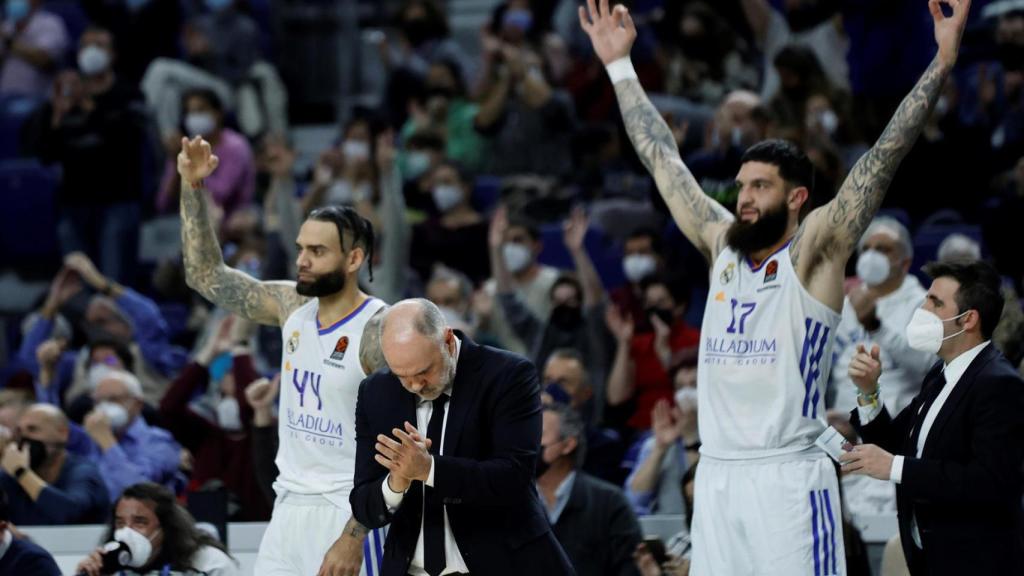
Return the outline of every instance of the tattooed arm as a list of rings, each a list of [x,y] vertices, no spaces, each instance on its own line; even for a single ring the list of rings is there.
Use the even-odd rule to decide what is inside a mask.
[[[614,86],[628,135],[643,164],[654,179],[659,191],[684,235],[712,262],[724,244],[724,233],[734,217],[727,210],[705,194],[682,160],[674,137],[668,125],[647,97],[638,80],[634,77],[618,80]],[[588,7],[579,9],[580,24],[590,38],[597,54],[606,66],[627,57],[636,35],[636,30],[627,10],[621,5],[609,10],[608,0],[600,0],[600,10],[593,0],[588,0]]]
[[[213,303],[254,322],[272,325],[282,325],[292,311],[307,300],[297,294],[294,282],[261,282],[240,271],[231,268],[226,265],[209,215],[208,194],[202,187],[202,180],[214,171],[219,161],[212,153],[209,144],[199,137],[191,141],[183,138],[183,148],[178,158],[178,170],[182,177],[181,207],[182,235],[182,249],[188,285]]]
[[[899,165],[912,148],[923,128],[955,63],[961,36],[971,0],[930,0],[929,5],[935,24],[935,35],[940,49],[936,57],[907,97],[902,102],[877,142],[855,165],[833,200],[810,214],[798,230],[790,252],[793,263],[802,281],[816,297],[839,310],[842,302],[841,286],[843,270],[858,241],[877,212]],[[943,1],[952,5],[952,16],[946,18],[939,7]],[[818,271],[826,268],[831,272],[818,279]]]

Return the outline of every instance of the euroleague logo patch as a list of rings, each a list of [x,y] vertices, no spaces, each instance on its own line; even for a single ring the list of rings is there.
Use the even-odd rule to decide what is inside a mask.
[[[334,350],[331,354],[330,359],[337,361],[341,361],[344,357],[346,352],[349,345],[349,338],[346,336],[342,336],[337,342]]]
[[[777,278],[778,268],[778,261],[772,259],[767,265],[765,271],[764,283],[767,283],[773,281]]]

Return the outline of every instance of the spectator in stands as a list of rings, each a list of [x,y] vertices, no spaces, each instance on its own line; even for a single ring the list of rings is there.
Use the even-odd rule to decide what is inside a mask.
[[[11,576],[27,575],[38,576],[61,576],[61,572],[50,553],[31,541],[22,537],[14,537],[14,527],[10,522],[10,514],[7,493],[0,489],[0,536],[0,575]]]
[[[473,315],[472,307],[473,289],[472,281],[465,275],[460,272],[439,264],[434,266],[433,271],[426,285],[425,297],[436,305],[441,310],[450,326],[463,332],[472,337],[476,330],[476,320]]]
[[[681,281],[653,275],[640,282],[644,300],[644,314],[654,331],[646,333],[635,333],[635,319],[610,306],[606,315],[607,327],[617,340],[617,349],[609,375],[606,392],[609,407],[623,407],[632,413],[625,424],[636,430],[647,430],[651,425],[652,409],[659,400],[671,401],[673,397],[673,385],[669,377],[672,355],[682,349],[696,346],[699,341],[699,330],[688,325],[683,321],[689,301],[689,288]]]
[[[605,306],[603,286],[584,244],[589,221],[582,207],[576,207],[563,224],[563,239],[574,264],[576,275],[561,275],[552,286],[549,299],[551,312],[549,318],[536,317],[528,305],[514,289],[507,273],[496,272],[498,303],[517,338],[527,345],[528,355],[537,366],[544,366],[550,353],[559,348],[576,348],[582,353],[587,370],[602,383],[607,370],[607,334],[603,322]]]
[[[43,9],[43,0],[7,0],[4,12],[5,18],[0,27],[0,95],[19,94],[44,98],[48,92],[55,73],[61,63],[70,40],[63,21],[57,16]]]
[[[200,135],[211,144],[213,151],[221,161],[219,167],[206,181],[206,186],[212,195],[213,205],[219,208],[218,221],[227,220],[235,211],[248,206],[253,202],[255,186],[255,166],[253,152],[245,137],[225,125],[225,108],[217,93],[208,89],[194,89],[185,93],[182,99],[182,134],[190,138]],[[173,166],[176,155],[167,157],[164,170],[164,176],[157,201],[157,209],[162,212],[176,211],[180,189],[180,178]]]
[[[402,140],[408,139],[412,134],[423,131],[445,134],[445,156],[470,171],[480,170],[487,156],[485,143],[474,126],[479,109],[477,104],[469,101],[461,68],[458,62],[449,58],[442,58],[431,63],[426,75],[422,93],[411,102],[411,114],[401,131]]]
[[[359,205],[374,202],[376,177],[372,147],[375,139],[372,127],[368,117],[356,116],[343,127],[340,145],[331,148],[322,153],[314,170],[313,180],[309,189],[302,199],[302,213],[306,214],[316,208],[328,205]]]
[[[857,344],[862,344],[870,350],[870,343],[877,343],[883,349],[882,360],[887,376],[882,378],[886,391],[886,402],[890,412],[899,413],[919,392],[922,378],[935,361],[934,355],[911,349],[907,341],[905,328],[914,312],[924,300],[926,291],[917,278],[909,273],[913,257],[913,247],[908,230],[898,221],[888,216],[878,216],[868,227],[858,243],[857,277],[860,283],[849,290],[845,299],[841,322],[836,330],[834,354],[836,359],[830,376],[828,396],[835,399],[828,405],[847,413],[857,406],[856,396],[857,390],[847,372],[848,365],[856,353]]]
[[[680,384],[673,401],[659,400],[655,405],[651,414],[652,427],[649,433],[639,439],[629,451],[624,462],[633,464],[624,485],[626,494],[637,514],[688,514],[689,510],[679,490],[680,482],[695,460],[699,439],[697,423],[696,372],[697,354],[688,354],[676,371],[676,382]]]
[[[579,414],[564,404],[554,403],[544,407],[540,454],[537,463],[537,486],[555,534],[579,575],[637,575],[632,556],[641,539],[640,526],[620,488],[580,470],[587,448],[583,421]]]
[[[456,163],[446,160],[433,169],[429,175],[432,196],[437,215],[413,227],[410,256],[410,265],[423,278],[428,278],[434,265],[441,263],[468,276],[475,285],[487,279],[490,273],[487,244],[488,222],[471,205],[471,181],[469,175]]]
[[[63,178],[56,198],[59,210],[58,235],[63,253],[84,252],[94,260],[105,275],[119,282],[131,282],[134,278],[144,177],[143,166],[147,117],[138,89],[118,79],[113,68],[116,57],[112,36],[108,30],[91,26],[82,35],[79,42],[78,71],[68,70],[61,73],[54,84],[51,100],[35,112],[25,127],[24,140],[25,152],[39,157],[43,162],[60,164]]]
[[[604,480],[620,486],[622,478],[620,467],[624,447],[617,431],[601,427],[601,404],[594,400],[602,397],[593,390],[594,379],[584,362],[583,356],[574,348],[562,348],[552,351],[543,367],[543,382],[542,399],[545,404],[555,402],[567,405],[582,417],[585,428],[584,435],[587,447],[581,470]]]
[[[44,404],[35,404],[28,408],[19,419],[16,438],[4,440],[3,456],[0,460],[4,473],[0,478],[0,486],[9,498],[9,521],[17,525],[44,525],[100,522],[111,499],[99,471],[94,463],[66,451],[70,432],[69,421],[58,408]]]
[[[227,316],[216,324],[193,360],[171,385],[160,404],[160,415],[174,436],[194,457],[188,490],[200,491],[209,483],[222,483],[229,493],[229,518],[238,521],[267,521],[270,516],[270,509],[253,474],[253,465],[249,434],[253,412],[245,399],[244,390],[258,378],[251,351],[250,323],[236,316]],[[194,400],[197,396],[210,401],[205,404]]]
[[[92,441],[87,456],[100,470],[109,493],[109,502],[117,499],[127,486],[140,482],[153,482],[180,489],[181,482],[178,472],[181,448],[168,431],[147,424],[141,416],[143,405],[142,389],[137,378],[127,371],[110,370],[104,374],[91,396],[96,407],[84,418],[83,429]]]
[[[70,354],[76,357],[69,381],[68,370],[61,368],[55,371],[55,382],[47,386],[37,385],[37,390],[47,390],[39,399],[52,403],[72,406],[76,399],[91,392],[95,384],[88,379],[90,367],[101,365],[132,371],[140,379],[147,402],[156,406],[163,394],[169,377],[178,373],[188,357],[183,349],[170,343],[168,326],[154,301],[100,273],[84,253],[72,253],[65,258],[65,270],[57,274],[40,316],[24,339],[18,354],[20,362],[35,376],[39,376],[36,358],[37,350],[50,338],[69,338],[70,335],[55,333],[56,309],[85,285],[98,293],[89,299],[81,327],[88,337],[90,343],[85,350]],[[64,362],[68,352],[63,352],[60,362]]]
[[[515,41],[509,30],[524,26],[527,30],[531,24],[529,17],[518,17],[514,23],[502,29],[504,37],[485,34],[483,38],[483,61],[478,92],[479,111],[476,117],[476,129],[487,138],[490,146],[490,160],[485,166],[485,172],[500,175],[528,173],[563,177],[571,172],[570,142],[575,121],[571,101],[567,95],[551,86],[545,75],[545,66],[541,56],[530,46],[521,40]]]
[[[623,272],[627,283],[612,290],[610,294],[611,301],[624,313],[635,319],[641,332],[649,331],[650,327],[643,314],[644,301],[640,283],[649,276],[665,273],[665,258],[662,237],[655,229],[647,227],[640,227],[632,230],[626,238],[623,247]]]
[[[445,140],[439,133],[428,131],[418,131],[404,140],[404,149],[398,159],[401,173],[404,180],[403,193],[407,204],[412,210],[426,214],[436,214],[437,210],[434,203],[431,176],[436,168],[445,160]]]
[[[234,85],[244,78],[252,66],[261,56],[258,26],[248,15],[237,9],[235,0],[206,0],[207,12],[199,15],[186,23],[184,30],[186,56],[189,61],[210,73]]]
[[[500,206],[495,212],[491,221],[488,238],[492,276],[483,287],[483,296],[476,299],[476,311],[480,319],[480,331],[490,335],[501,347],[524,355],[529,353],[529,344],[516,336],[510,321],[497,301],[501,293],[512,291],[531,313],[537,318],[549,318],[552,310],[550,297],[552,289],[559,276],[557,269],[536,262],[542,247],[538,228],[523,221],[510,222],[506,206]]]
[[[225,546],[209,534],[197,527],[193,518],[175,499],[174,494],[161,486],[149,483],[140,483],[128,487],[116,501],[104,541],[117,540],[127,545],[133,557],[119,574],[134,576],[145,574],[204,574],[208,576],[238,576],[240,572],[237,563],[226,551]],[[98,548],[78,565],[75,572],[93,576],[103,574],[102,548]]]
[[[180,51],[180,36],[185,6],[176,0],[130,0],[125,2],[110,3],[87,2],[79,3],[90,21],[103,23],[108,26],[120,45],[132,48],[121,52],[116,65],[121,76],[131,84],[138,84],[148,66],[154,59],[176,57]]]
[[[810,48],[794,44],[784,48],[776,55],[773,64],[780,81],[779,90],[768,104],[773,117],[783,134],[798,139],[802,133],[807,118],[807,105],[809,98],[815,95],[825,95],[831,102],[836,93],[815,54]]]

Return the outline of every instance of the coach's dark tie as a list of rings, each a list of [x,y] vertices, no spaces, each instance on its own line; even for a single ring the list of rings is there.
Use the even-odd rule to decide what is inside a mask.
[[[936,377],[922,393],[922,403],[921,408],[915,419],[915,424],[910,437],[910,448],[914,457],[917,453],[917,447],[922,427],[925,419],[932,405],[946,384],[946,380],[943,371]]]
[[[424,568],[430,576],[439,576],[446,566],[445,558],[444,508],[441,499],[432,488],[424,484],[424,502],[423,523],[424,545]],[[432,413],[427,428],[427,437],[431,440],[432,446],[430,452],[435,455],[440,454],[442,442],[442,435],[445,412],[445,405],[449,398],[447,394],[443,394],[433,401]]]

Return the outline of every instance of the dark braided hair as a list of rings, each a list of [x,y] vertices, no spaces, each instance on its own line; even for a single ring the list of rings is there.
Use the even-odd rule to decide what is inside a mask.
[[[356,247],[361,247],[366,255],[365,259],[369,267],[369,280],[373,282],[373,267],[372,267],[375,239],[373,227],[370,221],[359,214],[356,210],[349,206],[337,205],[329,205],[315,209],[308,215],[307,219],[324,222],[333,222],[337,228],[340,242],[343,251],[345,251],[345,232],[347,231],[352,239],[349,250]]]

